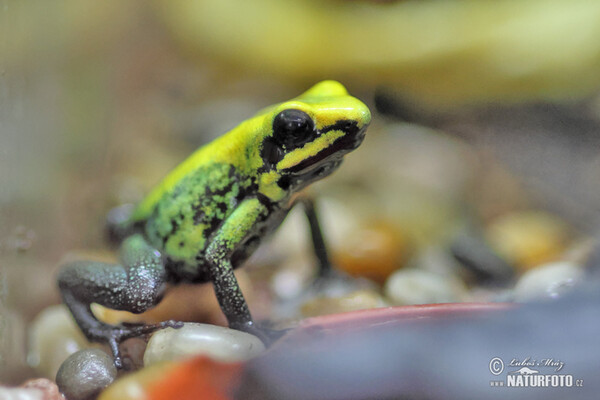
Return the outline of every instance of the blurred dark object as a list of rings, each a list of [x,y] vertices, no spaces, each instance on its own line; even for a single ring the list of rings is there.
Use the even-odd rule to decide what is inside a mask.
[[[356,317],[354,323],[346,317],[345,324],[334,319],[333,324],[301,328],[264,356],[248,363],[237,398],[242,399],[343,399],[347,400],[370,399],[418,399],[443,400],[520,398],[525,399],[594,399],[600,389],[600,370],[598,342],[600,335],[600,295],[595,288],[583,288],[577,293],[558,301],[542,304],[526,304],[507,310],[481,313],[486,308],[475,309],[473,305],[444,305],[401,308],[406,312],[412,312],[413,318],[396,316],[396,322],[378,323]],[[492,381],[507,381],[509,373],[519,370],[520,366],[510,366],[511,360],[528,360],[550,359],[565,364],[559,371],[548,367],[530,367],[542,374],[558,374],[573,375],[573,387],[528,388],[520,387],[494,387]],[[492,374],[492,361],[496,358],[503,360],[505,368],[499,376]],[[582,380],[583,386],[574,386]]]
[[[493,286],[504,286],[514,281],[515,275],[515,269],[494,252],[484,238],[485,236],[483,230],[473,227],[469,227],[460,231],[455,237],[450,247],[450,253],[461,265],[468,281],[473,281],[479,284]]]
[[[579,102],[571,104],[531,103],[516,105],[480,105],[458,110],[435,113],[412,104],[389,92],[379,91],[376,96],[376,107],[382,113],[404,121],[434,128],[461,137],[482,150],[484,156],[491,154],[523,182],[536,202],[549,210],[562,216],[586,232],[594,232],[600,222],[600,186],[597,181],[600,173],[600,112],[590,102]]]

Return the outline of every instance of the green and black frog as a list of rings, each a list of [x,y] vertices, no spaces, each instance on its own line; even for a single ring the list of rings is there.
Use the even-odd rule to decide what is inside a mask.
[[[112,235],[122,239],[119,265],[92,261],[75,261],[63,266],[58,277],[58,284],[64,301],[79,326],[89,340],[110,344],[117,366],[121,366],[119,343],[124,339],[148,333],[160,328],[181,326],[180,322],[168,321],[151,325],[110,325],[96,319],[89,308],[92,302],[109,308],[139,313],[146,311],[159,303],[168,286],[173,284],[212,282],[218,301],[230,327],[265,337],[264,331],[255,325],[233,271],[249,257],[263,239],[278,227],[290,209],[300,201],[293,195],[313,182],[329,175],[340,166],[344,155],[358,147],[362,142],[371,117],[369,109],[359,100],[351,96],[339,82],[325,80],[294,99],[268,107],[227,133],[199,149],[175,169],[136,207],[127,212],[120,208],[110,215]],[[330,268],[317,218],[311,202],[303,201],[322,275]]]

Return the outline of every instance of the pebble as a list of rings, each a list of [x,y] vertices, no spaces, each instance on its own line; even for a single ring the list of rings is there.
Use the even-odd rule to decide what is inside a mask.
[[[148,387],[160,380],[166,378],[173,369],[175,364],[171,362],[163,362],[142,369],[122,377],[100,394],[97,400],[148,400]]]
[[[34,389],[39,390],[42,394],[42,400],[64,400],[64,396],[60,393],[58,387],[55,382],[48,379],[42,378],[32,379],[25,382],[22,386],[23,388]]]
[[[101,394],[98,400],[124,400],[175,399],[179,400],[188,399],[230,399],[239,382],[242,371],[242,364],[238,363],[228,364],[220,363],[205,357],[196,357],[183,361],[175,362],[169,361],[161,362],[150,366],[123,377],[117,381]]]
[[[151,365],[161,361],[176,360],[199,355],[204,355],[214,360],[224,362],[238,362],[245,361],[262,353],[266,348],[257,337],[247,333],[219,326],[195,323],[186,323],[182,328],[176,329],[168,328],[155,332],[150,339],[144,355],[144,365]]]
[[[449,276],[444,276],[426,271],[414,269],[406,269],[397,271],[387,280],[384,287],[384,291],[386,296],[393,305],[401,305],[428,304],[466,301],[467,293],[466,289],[462,282]]]
[[[296,296],[283,298],[273,304],[273,316],[280,322],[284,321],[283,325],[288,327],[295,324],[299,318],[369,308],[384,305],[374,298],[380,298],[376,291],[376,284],[366,279],[354,278],[334,268],[326,275],[315,279],[314,274],[309,277],[307,285],[303,286],[301,291],[296,292]],[[364,296],[368,292],[374,294]]]
[[[407,264],[407,268],[418,269],[427,271],[444,276],[454,276],[460,273],[461,269],[461,265],[446,248],[438,245],[428,245],[419,250],[410,260]]]
[[[276,234],[264,244],[249,261],[250,263],[267,265],[274,263],[281,264],[281,260],[294,260],[305,259],[310,261],[316,267],[313,255],[314,251],[312,245],[309,225],[302,204],[298,204],[289,212],[281,226],[277,230]],[[325,196],[319,196],[315,205],[320,225],[326,241],[327,246],[331,253],[342,247],[347,240],[348,233],[356,230],[359,223],[356,210],[344,202]]]
[[[515,266],[522,272],[547,262],[557,260],[566,249],[570,235],[568,226],[556,217],[551,214],[540,211],[525,211],[511,213],[498,218],[489,225],[486,230],[486,236],[491,246],[508,262]]]
[[[100,349],[85,349],[77,352],[68,357],[58,370],[56,380],[58,387],[68,400],[90,400],[95,398],[102,390],[113,382],[117,375],[117,370],[114,364],[112,357]]]
[[[299,258],[289,261],[283,266],[275,270],[269,282],[269,288],[278,300],[284,301],[296,298],[302,295],[303,293],[313,280],[316,272],[316,266],[314,260],[309,260],[305,258]]]
[[[301,307],[301,313],[303,317],[310,317],[354,311],[381,307],[385,307],[387,304],[377,292],[370,290],[360,290],[338,297],[318,297],[305,302]]]
[[[341,247],[334,255],[335,264],[342,270],[351,275],[365,277],[382,284],[393,272],[401,266],[408,250],[406,240],[396,227],[388,223],[382,222],[354,230],[347,238]]]
[[[85,338],[77,326],[67,308],[63,305],[56,305],[47,308],[38,314],[32,323],[29,330],[29,348],[27,358],[28,364],[35,369],[38,374],[48,378],[54,378],[60,366],[70,355],[83,348],[91,346]]]
[[[518,302],[523,302],[544,299],[552,299],[560,297],[574,286],[583,276],[583,270],[576,264],[569,262],[555,262],[538,267],[527,272],[521,277],[515,286],[514,291],[514,300]]]
[[[16,388],[0,387],[0,399],[5,400],[45,400],[44,394],[41,390],[33,388]]]

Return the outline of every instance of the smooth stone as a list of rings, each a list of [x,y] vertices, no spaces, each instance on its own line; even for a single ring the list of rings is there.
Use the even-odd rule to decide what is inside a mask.
[[[464,301],[467,295],[466,289],[460,281],[449,276],[442,276],[428,271],[413,269],[404,269],[394,272],[386,282],[384,289],[385,294],[392,304],[397,305],[432,304]]]
[[[283,324],[288,327],[290,323],[294,324],[294,320],[298,318],[369,308],[385,306],[385,304],[378,294],[363,296],[359,293],[376,291],[376,286],[372,281],[362,278],[354,278],[339,270],[333,269],[326,275],[315,279],[314,273],[307,277],[308,284],[294,297],[285,298],[273,305],[273,315],[280,321],[287,321]]]
[[[62,393],[66,396],[68,400],[83,400],[94,399],[100,392],[114,381],[117,375],[117,370],[114,364],[113,358],[100,349],[85,349],[77,352],[68,357],[58,370],[56,378],[57,385]]]
[[[172,362],[162,362],[139,370],[121,377],[100,394],[97,400],[148,400],[149,396],[148,390],[152,385],[168,376],[178,365]]]
[[[363,226],[347,235],[347,239],[340,249],[335,253],[333,258],[337,267],[352,276],[358,276],[368,278],[382,285],[392,273],[403,266],[403,262],[407,257],[410,248],[405,237],[396,226],[388,222],[379,222]]]
[[[269,287],[278,300],[284,301],[296,298],[302,295],[306,289],[314,279],[316,265],[313,261],[302,258],[298,259],[289,261],[286,265],[276,270],[271,278]]]
[[[42,391],[37,389],[31,388],[16,388],[0,387],[0,399],[5,400],[44,400],[44,395]]]
[[[20,386],[23,388],[39,390],[42,394],[42,400],[65,400],[64,396],[60,393],[58,387],[54,381],[44,378],[39,378],[33,379],[27,381]],[[0,399],[4,399],[1,395]]]
[[[506,214],[494,220],[486,229],[486,237],[492,247],[504,259],[522,272],[546,263],[555,261],[561,256],[572,238],[572,234],[568,225],[556,216],[540,211],[524,211]]]
[[[177,360],[193,356],[204,355],[214,360],[224,362],[242,362],[261,354],[266,348],[257,337],[247,333],[219,326],[196,323],[185,323],[183,327],[178,329],[168,328],[158,331],[152,335],[149,342],[144,355],[144,365],[147,366],[162,361]]]
[[[205,357],[197,357],[177,362],[169,361],[157,363],[130,374],[125,375],[101,393],[98,400],[137,400],[162,399],[166,400],[195,399],[231,399],[235,392],[243,372],[244,366],[239,363],[221,363]]]
[[[75,323],[68,309],[63,305],[56,305],[44,309],[41,313],[36,316],[29,329],[29,348],[27,358],[28,364],[36,370],[36,372],[48,378],[54,378],[60,366],[69,356],[77,351],[90,345],[81,332]]]
[[[382,307],[387,305],[380,295],[374,291],[370,290],[358,290],[339,297],[318,297],[310,300],[303,304],[301,308],[302,317],[310,317],[354,311]]]
[[[444,276],[455,276],[459,274],[462,267],[458,261],[450,253],[447,248],[437,245],[430,245],[422,248],[411,258],[406,267],[408,269],[418,269]]]
[[[569,262],[555,262],[538,267],[527,272],[521,277],[515,286],[514,291],[514,300],[518,302],[524,302],[533,300],[558,298],[574,286],[583,277],[583,270],[576,264]]]

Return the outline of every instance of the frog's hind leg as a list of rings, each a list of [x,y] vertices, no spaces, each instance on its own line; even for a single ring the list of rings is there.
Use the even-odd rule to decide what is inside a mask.
[[[154,307],[161,299],[165,290],[166,272],[161,254],[147,243],[141,235],[134,235],[124,241],[121,250],[122,264],[113,264],[91,261],[75,261],[63,266],[58,277],[58,284],[64,301],[80,328],[89,340],[108,343],[114,356],[116,367],[123,367],[118,347],[120,342],[128,338],[143,335],[165,327],[179,327],[181,323],[169,321],[151,325],[132,325],[114,326],[98,321],[92,313],[90,307],[90,303],[96,303],[113,309],[124,310],[135,313],[140,313]]]

